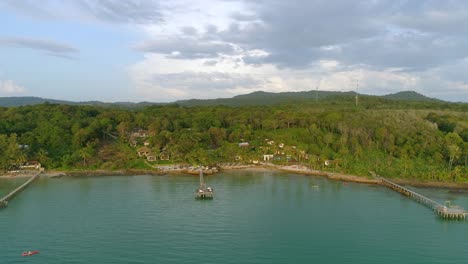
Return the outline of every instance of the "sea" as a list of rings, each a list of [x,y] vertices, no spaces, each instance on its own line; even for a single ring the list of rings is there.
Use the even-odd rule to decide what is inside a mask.
[[[110,263],[195,263],[199,264],[346,263],[426,263],[468,263],[468,221],[448,221],[440,219],[429,209],[395,192],[380,186],[333,181],[320,177],[265,170],[239,170],[205,176],[206,183],[214,189],[214,200],[195,200],[195,191],[199,182],[198,176],[178,175],[148,176],[143,175],[127,176],[70,177],[52,178],[42,177],[12,200],[7,208],[0,209],[0,263]],[[445,200],[468,209],[468,192],[464,190],[412,188],[443,204]],[[6,193],[27,179],[0,179],[0,194]],[[21,252],[39,250],[39,254],[23,258]]]

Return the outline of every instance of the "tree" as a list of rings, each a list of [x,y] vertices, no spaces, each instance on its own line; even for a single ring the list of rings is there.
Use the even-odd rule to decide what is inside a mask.
[[[221,144],[224,139],[225,141],[226,135],[226,130],[223,128],[211,127],[208,131],[210,138],[211,144],[215,146],[215,147],[219,147]]]
[[[0,169],[4,169],[2,170],[8,169],[9,166],[8,161],[7,151],[8,143],[8,138],[6,135],[2,134],[0,134]]]
[[[83,159],[83,166],[85,167],[87,166],[87,162],[93,155],[94,150],[90,144],[89,143],[86,147],[82,148],[78,151],[79,156]]]
[[[120,122],[118,126],[117,125],[117,130],[119,134],[119,136],[121,140],[125,140],[130,129],[129,124],[126,122]]]
[[[24,154],[20,149],[17,142],[17,136],[15,133],[11,134],[7,141],[6,156],[8,166],[15,166],[25,162],[26,158]]]
[[[48,152],[41,148],[37,153],[36,156],[39,162],[44,165],[47,165],[49,161]]]
[[[452,170],[452,167],[454,163],[455,162],[459,159],[462,153],[462,150],[460,146],[463,142],[463,141],[459,135],[455,132],[450,132],[452,133],[448,133],[445,137],[446,149],[448,154],[449,160],[449,170]]]

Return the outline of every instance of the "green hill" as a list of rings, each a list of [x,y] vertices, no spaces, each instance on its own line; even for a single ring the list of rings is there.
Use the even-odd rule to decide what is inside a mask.
[[[249,94],[239,95],[229,98],[207,99],[199,99],[181,100],[174,102],[179,105],[188,107],[197,106],[215,106],[220,105],[236,107],[239,106],[271,105],[309,102],[324,101],[330,102],[335,101],[338,103],[344,101],[354,101],[355,92],[319,91],[286,92],[274,93],[261,91],[257,91]],[[131,108],[140,108],[153,105],[164,105],[168,103],[144,102],[135,103],[131,102],[119,102],[109,103],[97,101],[91,101],[77,102],[60,100],[48,99],[37,97],[0,97],[0,106],[7,107],[33,105],[46,103],[74,105],[90,105],[106,107]],[[369,98],[395,100],[421,102],[445,102],[440,100],[434,99],[412,91],[405,91],[383,96],[374,96],[359,94],[364,98]]]
[[[442,100],[434,99],[413,91],[402,91],[400,92],[383,96],[383,98],[395,100],[399,100],[416,101],[430,101],[432,102],[437,101],[442,102]]]

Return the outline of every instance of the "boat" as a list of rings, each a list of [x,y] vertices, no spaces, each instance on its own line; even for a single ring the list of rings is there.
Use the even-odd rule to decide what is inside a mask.
[[[31,256],[39,253],[39,251],[37,250],[33,251],[30,251],[24,252],[23,251],[22,256]]]

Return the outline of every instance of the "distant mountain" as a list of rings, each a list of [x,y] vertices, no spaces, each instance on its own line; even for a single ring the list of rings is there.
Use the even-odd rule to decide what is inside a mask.
[[[355,92],[345,92],[323,91],[313,91],[291,92],[287,92],[273,93],[261,91],[257,91],[249,94],[235,96],[231,98],[207,99],[202,100],[198,99],[184,100],[176,101],[177,104],[185,106],[204,106],[208,105],[212,106],[216,105],[237,106],[271,105],[283,103],[291,103],[315,100],[321,100],[332,97],[341,96],[354,96]]]
[[[338,100],[348,99],[355,96],[355,92],[319,91],[284,92],[278,93],[274,93],[261,91],[257,91],[249,94],[239,95],[229,98],[207,99],[200,99],[180,100],[173,103],[186,107],[196,106],[214,106],[218,105],[233,106],[244,106],[267,105],[290,103],[310,102],[316,100],[322,101],[325,100]],[[133,108],[139,108],[152,105],[164,105],[168,103],[141,102],[137,103],[129,102],[120,102],[108,103],[97,101],[91,101],[77,102],[60,100],[48,99],[37,97],[0,97],[0,106],[7,107],[41,104],[46,103],[76,105],[90,105],[108,107]],[[393,100],[418,101],[435,102],[443,102],[440,100],[430,98],[413,91],[406,91],[382,96],[378,96],[360,95],[366,97],[372,97]]]
[[[7,107],[17,106],[30,105],[42,104],[46,102],[60,104],[75,104],[77,103],[67,101],[48,99],[46,99],[38,97],[0,97],[0,106]]]
[[[389,94],[381,97],[386,99],[397,100],[417,101],[428,101],[432,102],[437,101],[441,102],[441,100],[436,99],[428,97],[419,93],[412,91],[402,91],[393,94]]]
[[[109,103],[98,101],[86,101],[78,102],[61,100],[49,99],[37,97],[0,97],[0,107],[13,107],[29,105],[33,105],[47,103],[55,104],[78,105],[88,105],[108,107],[136,108],[141,107],[152,105],[160,105],[164,103],[141,102],[137,103],[129,102],[119,102]]]

